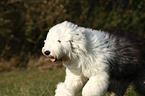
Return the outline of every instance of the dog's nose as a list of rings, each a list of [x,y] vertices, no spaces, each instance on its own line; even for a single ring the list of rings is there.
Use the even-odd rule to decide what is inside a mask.
[[[48,56],[50,53],[50,52],[51,51],[47,50],[43,53]]]

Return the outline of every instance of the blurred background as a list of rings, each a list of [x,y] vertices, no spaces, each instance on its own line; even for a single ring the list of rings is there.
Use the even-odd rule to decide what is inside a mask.
[[[61,66],[61,64],[47,64],[51,62],[41,54],[41,49],[43,46],[46,35],[49,29],[56,24],[67,20],[74,23],[84,27],[87,27],[99,30],[123,30],[132,32],[145,38],[145,0],[0,0],[0,71],[4,71],[11,70],[17,68],[25,68],[30,69],[34,68],[45,69],[53,69]]]

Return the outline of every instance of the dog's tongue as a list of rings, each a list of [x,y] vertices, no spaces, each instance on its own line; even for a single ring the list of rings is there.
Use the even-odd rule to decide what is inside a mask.
[[[57,60],[55,59],[51,59],[52,62],[55,62]]]

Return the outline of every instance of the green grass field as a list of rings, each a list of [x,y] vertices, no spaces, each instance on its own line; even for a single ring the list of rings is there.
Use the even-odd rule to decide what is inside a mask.
[[[64,80],[65,73],[64,68],[59,68],[55,70],[40,71],[36,70],[26,71],[28,70],[16,70],[9,72],[4,72],[0,73],[0,96],[54,96],[54,93],[56,86],[57,83]],[[134,92],[132,88],[132,86],[130,86],[127,91],[125,96],[137,96]],[[80,94],[77,96],[81,96]],[[109,96],[108,94],[105,96]]]

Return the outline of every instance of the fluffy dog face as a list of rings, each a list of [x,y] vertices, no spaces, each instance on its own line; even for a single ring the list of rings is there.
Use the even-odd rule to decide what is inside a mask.
[[[51,58],[51,61],[56,62],[54,61],[60,60],[64,60],[62,61],[69,59],[70,57],[71,44],[70,40],[71,42],[71,36],[73,35],[69,35],[71,30],[69,30],[68,27],[66,31],[66,27],[68,26],[66,26],[68,22],[64,22],[60,24],[58,24],[50,29],[47,35],[47,37],[45,41],[43,42],[45,43],[43,48],[42,49],[42,53],[46,56]],[[46,52],[47,50],[47,54]]]

